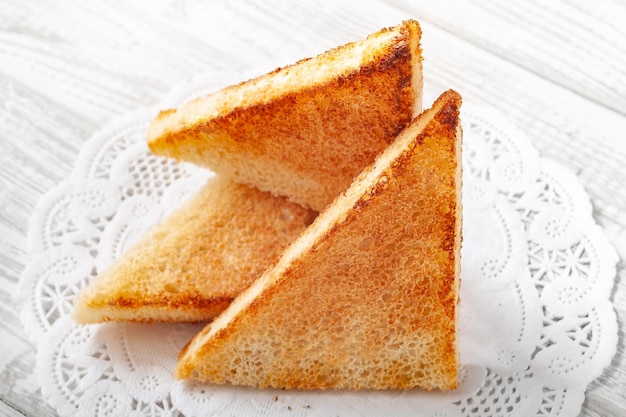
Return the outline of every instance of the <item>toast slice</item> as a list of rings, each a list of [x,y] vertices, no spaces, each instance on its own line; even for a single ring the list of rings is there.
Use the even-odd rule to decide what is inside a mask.
[[[244,183],[320,211],[350,185],[355,176],[375,158],[421,110],[422,90],[422,73],[420,41],[421,31],[418,22],[409,20],[396,27],[384,29],[362,40],[333,49],[313,58],[303,60],[291,65],[187,103],[178,108],[162,111],[152,122],[147,135],[148,145],[154,154],[178,159],[206,167],[239,183]]]
[[[298,205],[246,186],[237,184],[220,177],[211,177],[198,193],[149,232],[110,267],[94,279],[75,297],[73,317],[79,323],[115,321],[149,322],[208,321],[228,306],[236,296],[262,274],[263,270],[278,259],[281,253],[311,222],[315,213]]]
[[[461,128],[459,120],[460,96],[451,89],[436,100],[432,108],[419,116],[375,162],[361,173],[346,192],[340,195],[284,253],[278,262],[245,291],[219,316],[196,336],[181,352],[175,374],[177,378],[265,387],[309,389],[340,388],[354,389],[421,388],[454,389],[457,385],[458,362],[456,331],[458,307],[461,231]]]

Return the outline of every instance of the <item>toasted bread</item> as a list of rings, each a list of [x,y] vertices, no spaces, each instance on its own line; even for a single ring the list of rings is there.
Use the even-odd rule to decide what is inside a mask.
[[[384,29],[362,40],[333,49],[313,58],[307,59],[190,102],[178,108],[162,111],[152,122],[147,135],[148,145],[154,154],[194,163],[208,168],[239,183],[244,183],[320,211],[350,185],[355,176],[374,159],[421,110],[422,90],[422,74],[420,41],[421,31],[418,22],[410,20],[396,27]]]
[[[456,340],[461,238],[461,128],[459,120],[460,96],[451,90],[442,95],[431,108],[422,114],[367,168],[358,176],[348,190],[341,194],[283,254],[279,261],[244,292],[219,316],[193,339],[181,353],[175,373],[177,378],[265,387],[310,389],[320,388],[375,389],[422,387],[428,389],[451,389],[457,387],[458,357]]]
[[[80,324],[111,321],[130,321],[143,322],[208,321],[224,309],[236,296],[256,279],[306,227],[312,220],[315,213],[298,205],[246,186],[237,184],[221,177],[212,177],[197,194],[148,233],[109,268],[95,278],[75,298],[73,316]]]

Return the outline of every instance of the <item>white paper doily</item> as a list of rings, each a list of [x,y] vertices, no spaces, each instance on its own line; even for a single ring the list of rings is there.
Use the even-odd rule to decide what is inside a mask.
[[[459,389],[453,392],[395,391],[369,392],[328,391],[316,392],[282,391],[194,384],[175,381],[171,375],[179,351],[202,326],[185,324],[132,324],[76,325],[69,317],[72,298],[88,281],[133,243],[136,238],[199,188],[211,172],[152,156],[144,143],[144,134],[157,109],[150,109],[122,118],[96,134],[84,147],[71,178],[49,192],[40,202],[33,217],[28,238],[32,257],[20,280],[18,300],[22,321],[38,347],[37,370],[45,400],[63,416],[294,416],[370,416],[377,415],[428,416],[577,416],[588,384],[609,364],[617,345],[617,321],[609,296],[614,282],[617,255],[593,219],[589,198],[572,172],[540,157],[525,137],[500,114],[463,104],[464,145],[462,278],[459,341],[462,367]],[[222,76],[196,79],[173,92],[161,107],[172,106],[237,80]]]

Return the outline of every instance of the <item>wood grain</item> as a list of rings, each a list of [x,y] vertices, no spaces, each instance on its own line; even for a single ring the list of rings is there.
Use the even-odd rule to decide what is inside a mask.
[[[626,84],[623,77],[626,72],[626,34],[623,27],[623,19],[626,14],[626,4],[606,1],[587,3],[580,1],[576,4],[562,0],[546,2],[541,1],[503,2],[494,0],[465,2],[450,0],[431,2],[411,2],[403,0],[392,0],[393,5],[419,16],[440,28],[523,68],[570,90],[600,105],[626,115]]]
[[[403,0],[361,2],[310,1],[288,4],[279,0],[242,2],[185,0],[85,2],[66,0],[56,2],[3,0],[0,13],[0,221],[0,415],[52,416],[54,412],[41,401],[34,375],[35,352],[16,315],[13,300],[19,276],[28,259],[26,235],[30,216],[42,194],[69,176],[83,143],[109,120],[138,108],[157,103],[174,85],[202,72],[259,70],[280,66],[363,36],[408,17],[418,18],[423,25],[427,102],[449,87],[457,88],[467,100],[499,109],[528,136],[543,155],[560,162],[577,174],[592,199],[595,216],[624,260],[626,256],[626,174],[622,164],[626,157],[626,43],[626,4],[607,0],[588,2],[577,0],[499,2],[492,0],[410,2]],[[626,270],[621,263],[613,296],[620,323],[620,345],[611,367],[589,387],[581,416],[618,416],[626,409],[626,369],[623,331],[626,314]]]

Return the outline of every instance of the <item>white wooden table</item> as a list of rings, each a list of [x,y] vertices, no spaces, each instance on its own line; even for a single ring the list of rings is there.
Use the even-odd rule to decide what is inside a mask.
[[[529,136],[542,154],[575,170],[591,197],[596,217],[623,259],[626,254],[626,85],[626,2],[597,0],[499,2],[494,0],[444,1],[295,2],[271,1],[240,2],[184,0],[161,0],[140,3],[115,0],[106,2],[1,0],[0,5],[0,416],[51,416],[56,414],[41,401],[34,374],[35,352],[21,326],[13,301],[19,276],[28,260],[26,238],[29,218],[37,202],[46,191],[68,177],[74,161],[85,141],[106,122],[143,106],[155,104],[175,84],[206,70],[242,71],[284,65],[412,17],[422,23],[425,81],[434,92],[454,87],[466,98],[501,109]],[[620,262],[613,298],[620,325],[618,352],[609,368],[589,387],[581,416],[626,416],[626,367],[623,342],[626,319],[626,271]]]

